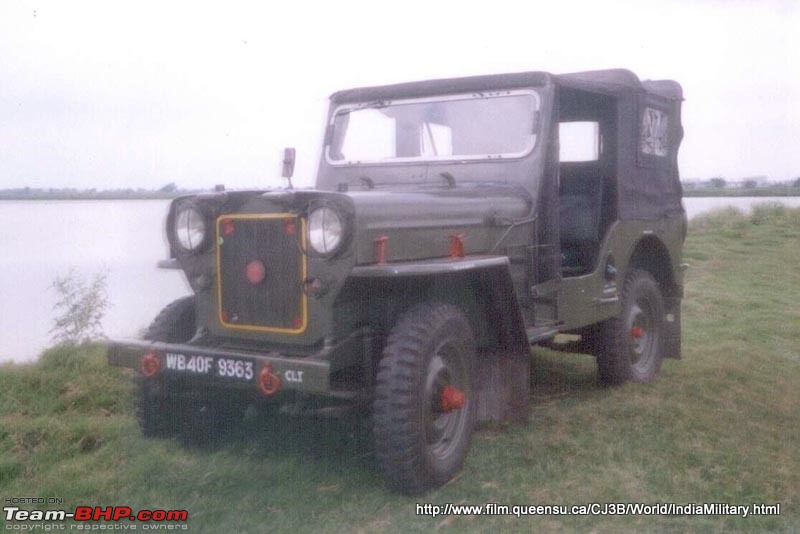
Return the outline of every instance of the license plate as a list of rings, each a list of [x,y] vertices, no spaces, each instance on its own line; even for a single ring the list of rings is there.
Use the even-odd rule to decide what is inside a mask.
[[[242,381],[251,381],[254,377],[254,361],[236,358],[193,355],[166,352],[165,357],[167,370],[196,375],[221,378],[229,380]]]

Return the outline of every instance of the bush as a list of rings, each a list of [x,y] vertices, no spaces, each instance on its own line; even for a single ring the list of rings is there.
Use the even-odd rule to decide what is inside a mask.
[[[772,222],[781,222],[787,217],[788,209],[784,205],[778,202],[767,202],[757,204],[752,207],[752,212],[750,218],[752,223],[757,225]]]
[[[693,230],[719,230],[726,231],[743,229],[747,224],[747,220],[744,213],[738,208],[730,206],[716,209],[693,218],[691,222]]]
[[[88,281],[72,270],[67,275],[57,277],[52,285],[58,295],[58,299],[54,307],[56,315],[53,327],[50,331],[52,341],[57,344],[75,345],[88,342],[93,339],[103,337],[102,326],[102,320],[108,304],[106,293],[107,272],[102,272],[92,275]]]
[[[765,202],[753,205],[749,215],[734,207],[729,206],[711,211],[694,217],[690,224],[692,233],[701,232],[711,232],[721,237],[732,238],[741,237],[747,228],[752,225],[771,226],[775,233],[794,236],[800,232],[800,207],[788,207],[778,202]]]

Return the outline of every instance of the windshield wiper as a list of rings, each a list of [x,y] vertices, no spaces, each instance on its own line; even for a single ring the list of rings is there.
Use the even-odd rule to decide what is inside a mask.
[[[374,100],[376,101],[366,102],[358,105],[350,110],[349,111],[365,109],[378,109],[388,107],[392,101],[384,100]]]
[[[365,109],[381,109],[389,106],[391,102],[383,100],[374,101],[358,104],[348,108],[343,108],[336,111],[336,116],[343,116],[348,115],[353,112]]]

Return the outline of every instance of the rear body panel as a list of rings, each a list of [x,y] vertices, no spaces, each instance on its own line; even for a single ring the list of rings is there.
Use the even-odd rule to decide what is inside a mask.
[[[618,314],[621,308],[620,293],[624,275],[630,268],[629,262],[636,247],[645,238],[654,237],[665,244],[669,257],[671,271],[676,275],[675,283],[677,288],[683,288],[683,272],[681,268],[682,228],[683,218],[674,216],[655,221],[619,221],[612,226],[601,246],[598,264],[592,272],[581,276],[562,278],[559,296],[559,308],[563,331],[569,331],[600,322]],[[620,275],[613,281],[606,279],[607,258],[613,258],[613,264]],[[669,288],[663,288],[664,294],[670,294]]]

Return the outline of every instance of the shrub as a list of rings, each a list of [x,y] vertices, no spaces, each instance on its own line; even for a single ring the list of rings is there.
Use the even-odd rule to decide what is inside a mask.
[[[108,302],[106,292],[107,272],[96,273],[87,280],[72,270],[66,275],[57,277],[51,285],[58,295],[58,299],[53,308],[56,314],[53,327],[50,331],[52,341],[57,344],[74,345],[87,342],[98,337],[103,337],[102,326],[102,321]]]
[[[757,204],[752,207],[752,212],[750,218],[752,223],[757,225],[772,222],[781,222],[787,217],[788,209],[784,205],[778,202],[767,202]]]

